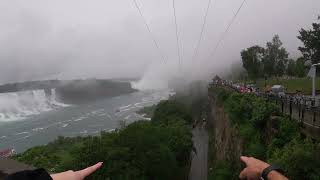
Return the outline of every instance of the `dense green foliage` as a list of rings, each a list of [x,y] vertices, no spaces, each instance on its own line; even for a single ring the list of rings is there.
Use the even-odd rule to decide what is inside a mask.
[[[191,123],[192,121],[192,116],[190,112],[185,105],[181,103],[176,100],[172,100],[170,101],[161,101],[157,106],[154,112],[154,115],[152,119],[152,122],[156,123],[160,123],[169,124],[169,121],[174,120],[184,119],[187,123]]]
[[[248,48],[241,51],[242,63],[248,74],[249,78],[254,80],[260,77],[269,76],[282,76],[287,72],[289,67],[292,68],[292,62],[290,67],[288,64],[288,53],[284,47],[282,47],[282,43],[278,35],[275,35],[271,42],[267,42],[266,47],[254,46]],[[292,69],[289,68],[290,74]],[[293,69],[296,69],[295,66]]]
[[[299,49],[303,55],[306,60],[311,60],[313,64],[318,63],[320,62],[320,24],[319,22],[317,23],[313,23],[312,25],[312,29],[307,30],[303,29],[300,30],[298,38],[302,41],[303,45],[302,47],[299,47]],[[320,16],[318,18],[320,21]]]
[[[267,42],[264,56],[262,61],[264,65],[264,73],[270,76],[273,75],[281,76],[284,75],[285,72],[288,59],[288,53],[284,47],[282,47],[283,44],[280,39],[278,35],[275,35],[272,40],[271,42]]]
[[[301,57],[297,59],[295,63],[295,76],[299,77],[302,78],[300,77],[305,77],[306,75],[306,68],[304,64],[305,64],[305,62],[304,58]]]
[[[13,157],[14,159],[31,164],[36,167],[42,167],[46,169],[51,172],[59,172],[65,170],[72,162],[73,151],[82,145],[87,140],[91,137],[77,137],[73,138],[63,137],[58,137],[55,141],[48,144],[44,146],[38,146],[30,149],[21,154],[19,154]]]
[[[93,174],[92,179],[104,179],[108,177],[112,179],[180,179],[182,174],[176,173],[184,169],[189,157],[188,155],[191,151],[193,145],[191,139],[191,135],[188,128],[183,121],[177,122],[170,127],[156,126],[149,122],[145,121],[139,121],[134,123],[133,123],[116,133],[110,134],[106,133],[101,135],[101,137],[96,137],[86,143],[86,145],[79,149],[75,158],[76,166],[71,168],[82,168],[99,161],[105,162],[103,168],[97,173]]]
[[[284,47],[282,47],[282,43],[278,35],[274,36],[271,42],[267,42],[266,47],[264,48],[256,45],[248,48],[241,51],[242,62],[243,66],[246,70],[249,78],[253,80],[267,76],[269,77],[276,76],[280,77],[286,74],[287,75],[293,77],[306,77],[306,72],[305,61],[310,61],[313,65],[320,62],[320,22],[316,22],[312,24],[312,29],[304,29],[302,28],[299,32],[298,39],[304,44],[299,49],[303,56],[295,60],[292,59],[288,60],[288,53]],[[320,21],[320,15],[318,19]]]
[[[277,112],[277,107],[272,103],[263,98],[250,94],[244,94],[224,92],[224,89],[216,87],[211,89],[215,93],[221,93],[225,100],[223,104],[225,111],[230,119],[233,127],[237,129],[237,133],[243,142],[243,154],[249,156],[255,157],[271,163],[275,163],[281,165],[286,171],[286,175],[291,179],[306,179],[315,180],[320,178],[320,154],[319,143],[316,141],[312,141],[308,138],[302,137],[299,131],[299,125],[297,122],[286,117]],[[230,155],[227,157],[233,157],[237,159],[227,159],[221,162],[215,163],[214,169],[210,179],[236,179],[241,169],[235,167],[241,167],[238,157],[234,157],[231,152],[226,152]],[[238,162],[238,166],[233,164]],[[275,118],[270,118],[272,116]]]
[[[229,180],[233,178],[233,174],[232,171],[234,171],[230,162],[226,161],[217,161],[219,162],[215,162],[215,166],[214,168],[210,170],[208,177],[209,180]]]
[[[141,109],[136,112],[141,115],[145,115],[145,117],[149,118],[153,117],[153,114],[157,106],[155,105],[151,105],[153,106],[148,106]]]
[[[15,159],[31,164],[37,167],[41,167],[53,172],[57,172],[71,169],[75,170],[87,167],[98,162],[103,161],[104,163],[103,167],[87,179],[111,179],[120,180],[130,179],[147,180],[151,179],[156,180],[185,179],[188,171],[188,167],[190,159],[190,154],[193,148],[191,129],[189,124],[192,118],[187,109],[182,104],[172,100],[167,101],[163,101],[156,106],[156,109],[151,121],[138,121],[133,123],[122,129],[110,133],[102,132],[100,136],[80,138],[59,138],[55,141],[47,145],[32,148],[23,153],[16,156]]]
[[[241,55],[243,64],[243,67],[247,70],[249,78],[254,79],[260,77],[264,74],[261,74],[263,69],[262,58],[264,54],[265,49],[259,46],[253,46],[241,51]]]

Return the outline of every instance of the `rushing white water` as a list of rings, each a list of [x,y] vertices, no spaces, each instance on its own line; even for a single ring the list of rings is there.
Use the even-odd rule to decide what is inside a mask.
[[[68,105],[58,102],[57,99],[55,89],[51,89],[51,96],[47,97],[44,90],[23,91],[17,92],[4,93],[0,93],[0,122],[7,121],[21,120],[31,115],[38,114],[42,112],[52,110],[56,108],[68,106]]]

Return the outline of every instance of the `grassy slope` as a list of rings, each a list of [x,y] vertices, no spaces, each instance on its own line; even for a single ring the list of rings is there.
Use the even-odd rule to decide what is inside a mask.
[[[281,79],[271,78],[267,80],[267,85],[271,86],[274,85],[278,84],[283,85],[286,89],[287,92],[291,93],[295,93],[296,91],[300,91],[306,94],[311,94],[312,88],[312,80],[309,78],[305,78],[287,79]],[[260,87],[258,88],[263,89],[265,85],[265,81],[264,79],[260,79],[256,81],[257,87]],[[316,82],[317,88],[317,90],[320,90],[320,78],[318,78]]]

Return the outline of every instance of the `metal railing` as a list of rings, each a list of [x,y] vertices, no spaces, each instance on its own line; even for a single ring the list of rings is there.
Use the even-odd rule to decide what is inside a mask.
[[[320,99],[307,96],[299,95],[287,95],[281,96],[263,92],[250,92],[258,96],[265,98],[266,100],[274,102],[278,106],[280,110],[283,114],[287,114],[291,119],[294,119],[303,124],[305,128],[312,132],[315,136],[320,137]],[[218,86],[226,88],[241,93],[240,89],[237,88],[231,84],[226,82],[222,82],[218,83],[213,83],[209,86]]]

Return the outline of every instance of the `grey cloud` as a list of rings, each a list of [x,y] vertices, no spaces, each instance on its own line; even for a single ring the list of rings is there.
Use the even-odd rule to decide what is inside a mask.
[[[296,37],[301,27],[307,28],[315,21],[320,13],[320,0],[272,0],[268,1],[256,0],[247,0],[236,20],[214,57],[208,57],[242,0],[212,0],[212,5],[209,12],[207,24],[197,58],[192,60],[193,52],[199,35],[207,0],[176,0],[177,13],[182,59],[182,71],[178,67],[178,59],[176,47],[174,23],[172,8],[172,0],[137,0],[161,49],[165,53],[167,60],[166,64],[162,63],[157,50],[154,46],[152,40],[131,0],[99,0],[95,1],[79,0],[27,0],[5,0],[0,2],[0,83],[51,78],[83,78],[90,77],[105,78],[130,77],[140,77],[152,74],[150,81],[161,78],[165,79],[180,73],[187,78],[195,79],[228,70],[232,64],[240,60],[240,53],[241,49],[257,44],[264,45],[274,34],[278,34],[293,58],[300,55],[296,48],[301,44]]]

